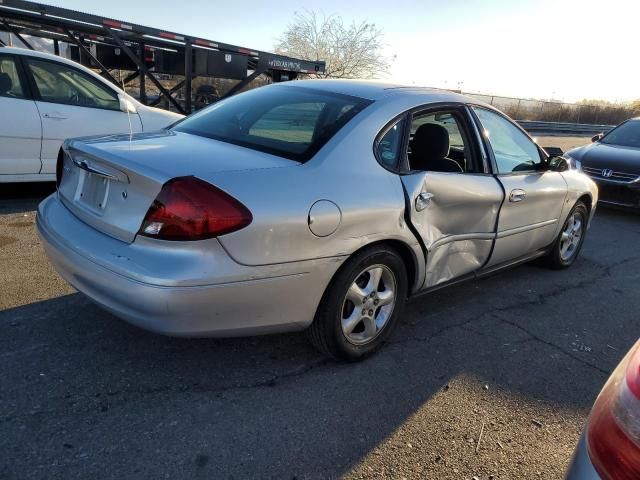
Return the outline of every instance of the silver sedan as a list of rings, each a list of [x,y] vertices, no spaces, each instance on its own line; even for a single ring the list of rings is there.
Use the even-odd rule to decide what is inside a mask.
[[[71,285],[114,314],[144,328],[175,336],[230,336],[304,330],[320,350],[336,358],[359,359],[376,350],[395,329],[406,298],[537,258],[558,269],[571,265],[578,255],[597,202],[597,187],[587,176],[570,168],[564,158],[549,158],[524,131],[498,110],[450,92],[353,81],[316,80],[271,85],[232,97],[190,116],[168,130],[151,134],[67,140],[57,160],[58,191],[39,205],[37,225],[47,253],[54,267]]]

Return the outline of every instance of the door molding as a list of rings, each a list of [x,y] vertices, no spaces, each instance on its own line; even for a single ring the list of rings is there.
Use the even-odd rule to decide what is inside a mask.
[[[498,239],[507,237],[539,228],[547,226],[558,222],[558,219],[552,219],[544,221],[515,228],[497,232],[497,237]]]
[[[465,234],[449,235],[441,238],[435,242],[431,245],[429,250],[433,250],[437,248],[446,244],[459,241],[470,240],[493,240],[495,237],[495,233],[486,233],[478,232],[476,233],[469,233]]]

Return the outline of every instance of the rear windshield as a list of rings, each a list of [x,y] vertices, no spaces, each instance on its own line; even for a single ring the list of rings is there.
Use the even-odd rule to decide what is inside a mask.
[[[601,143],[623,146],[630,147],[640,148],[640,120],[630,120],[618,126],[604,137],[601,141]]]
[[[176,125],[174,130],[207,137],[302,162],[309,160],[335,133],[371,102],[361,98],[332,93],[303,87],[289,87],[282,85],[259,88],[231,97],[187,118]]]

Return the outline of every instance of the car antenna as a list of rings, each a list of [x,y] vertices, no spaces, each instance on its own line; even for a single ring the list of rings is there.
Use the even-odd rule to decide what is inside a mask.
[[[131,119],[131,115],[129,103],[126,97],[127,93],[126,92],[126,86],[124,80],[121,75],[120,78],[121,79],[123,92],[125,93],[125,97],[124,99],[126,103],[126,108],[127,116],[129,124],[129,136],[130,144],[132,141],[132,135],[133,135]]]

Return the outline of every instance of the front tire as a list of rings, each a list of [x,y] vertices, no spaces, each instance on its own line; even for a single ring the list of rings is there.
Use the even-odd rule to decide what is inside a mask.
[[[578,256],[584,241],[588,219],[588,210],[585,204],[581,202],[577,202],[572,209],[565,222],[548,255],[543,259],[543,263],[550,268],[559,269],[566,268],[573,264]]]
[[[400,313],[407,297],[407,273],[402,259],[396,251],[386,246],[376,246],[364,250],[348,260],[342,267],[331,282],[324,294],[314,320],[308,331],[311,342],[321,352],[335,359],[354,361],[363,359],[377,350],[385,341],[397,326]]]

